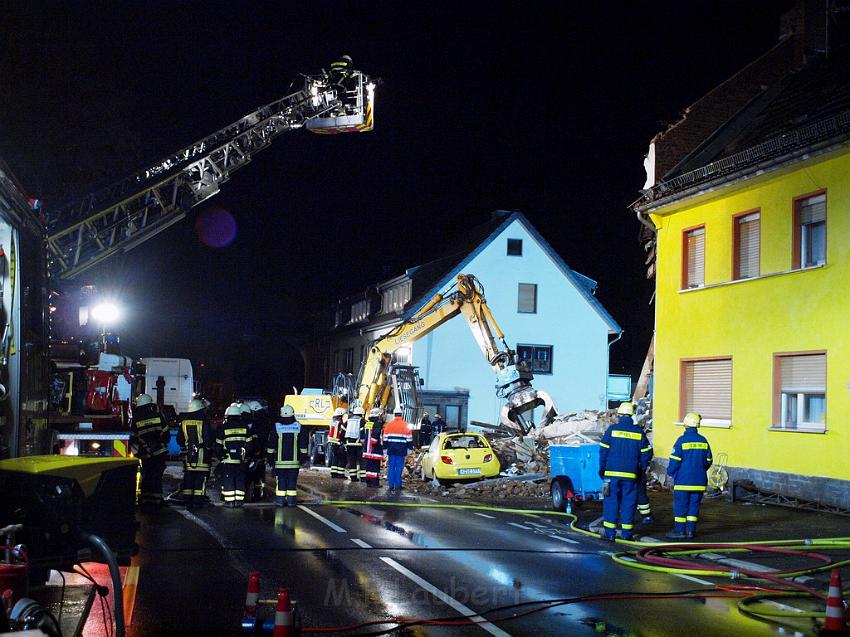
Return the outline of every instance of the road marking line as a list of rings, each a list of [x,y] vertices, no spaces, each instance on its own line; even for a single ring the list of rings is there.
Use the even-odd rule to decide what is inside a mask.
[[[527,526],[517,523],[513,522],[508,522],[507,524],[515,527],[518,528],[526,530],[535,530],[531,527]]]
[[[195,523],[203,529],[216,540],[221,547],[227,550],[228,561],[232,567],[236,570],[246,579],[252,570],[248,565],[243,552],[240,550],[233,544],[223,535],[208,523],[185,509],[175,509],[178,513],[188,520]]]
[[[684,574],[674,574],[675,576],[697,583],[704,585],[711,586],[715,586],[712,582],[688,575]]]
[[[351,541],[360,547],[365,549],[372,548],[369,544],[362,540],[357,538],[351,538]]]
[[[478,622],[476,625],[493,635],[497,637],[511,637],[511,635],[478,615],[472,610],[437,588],[408,569],[391,558],[387,557],[380,557],[381,560],[399,572],[443,602],[472,620]]]
[[[742,569],[765,573],[774,572],[778,569],[764,566],[759,564],[732,558],[726,558],[719,554],[710,552],[701,554],[710,560],[736,567]]]
[[[346,529],[343,528],[315,512],[303,505],[298,505],[298,508],[304,511],[328,526],[337,532],[342,533],[347,533]]]
[[[560,536],[552,534],[553,535],[547,535],[549,538],[569,543],[574,544],[579,544],[579,542],[570,538]]]
[[[490,519],[497,519],[495,518],[497,517],[486,514],[478,512],[473,512],[473,514],[478,516]]]
[[[126,625],[132,624],[132,617],[135,605],[140,569],[138,565],[130,565],[127,569],[126,576],[122,587],[123,591],[123,602],[124,620]]]

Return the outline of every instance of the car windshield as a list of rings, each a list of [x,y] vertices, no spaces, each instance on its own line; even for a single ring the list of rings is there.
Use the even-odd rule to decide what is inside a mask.
[[[476,435],[467,435],[465,436],[454,436],[446,439],[444,444],[443,449],[447,450],[454,449],[463,449],[486,448],[487,445],[485,440],[481,437]]]

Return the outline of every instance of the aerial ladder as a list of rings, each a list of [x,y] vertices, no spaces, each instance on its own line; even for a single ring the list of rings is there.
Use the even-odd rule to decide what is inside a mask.
[[[235,171],[249,163],[254,155],[267,147],[281,134],[301,128],[322,134],[371,131],[374,126],[374,106],[375,88],[381,81],[352,69],[343,85],[332,83],[327,74],[301,75],[299,89],[293,93],[259,108],[231,124],[121,180],[66,205],[47,211],[47,228],[48,266],[50,275],[59,279],[71,279],[113,255],[131,250],[184,218],[189,210],[214,196]]]
[[[480,283],[472,274],[459,274],[451,288],[444,293],[436,295],[415,314],[385,335],[370,344],[368,354],[361,365],[356,390],[356,401],[368,412],[371,407],[385,407],[393,394],[394,354],[399,348],[410,345],[460,314],[464,316],[474,338],[486,360],[491,365],[496,377],[495,390],[498,397],[506,399],[500,414],[501,424],[525,435],[533,426],[547,424],[555,415],[554,403],[548,393],[534,389],[531,383],[533,375],[524,363],[517,360],[516,352],[508,347],[504,335],[498,326],[487,303]],[[536,424],[531,415],[536,407],[542,407],[542,417]],[[399,401],[399,391],[394,398]],[[410,405],[400,405],[409,409]]]

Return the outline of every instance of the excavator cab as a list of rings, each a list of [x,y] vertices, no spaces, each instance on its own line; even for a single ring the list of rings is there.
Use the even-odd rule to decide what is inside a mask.
[[[368,76],[359,71],[353,71],[341,84],[331,85],[325,75],[307,76],[307,87],[314,105],[321,112],[306,122],[306,129],[318,134],[330,134],[354,132],[368,132],[374,129],[374,96],[377,83]]]

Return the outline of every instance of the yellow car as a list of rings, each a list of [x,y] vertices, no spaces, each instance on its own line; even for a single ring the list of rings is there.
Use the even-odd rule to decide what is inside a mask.
[[[474,480],[499,476],[500,462],[486,438],[479,433],[441,433],[432,442],[422,460],[421,467],[421,476],[423,480],[436,479],[440,481]]]

